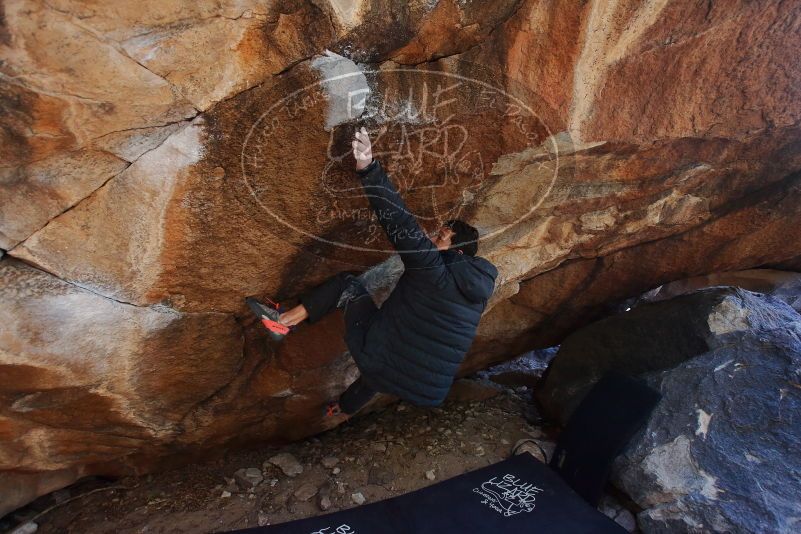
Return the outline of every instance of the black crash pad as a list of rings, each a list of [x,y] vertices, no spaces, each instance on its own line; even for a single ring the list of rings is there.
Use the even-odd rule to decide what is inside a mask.
[[[597,504],[600,500],[614,460],[625,448],[630,440],[647,422],[651,413],[661,398],[661,394],[637,379],[615,372],[609,372],[591,389],[570,418],[558,441],[550,466],[580,495],[591,505]]]
[[[589,505],[577,494],[551,469],[528,454],[524,453],[503,461],[403,495],[349,509],[328,514],[274,525],[233,531],[237,533],[262,534],[473,534],[479,533],[622,534],[627,531]]]

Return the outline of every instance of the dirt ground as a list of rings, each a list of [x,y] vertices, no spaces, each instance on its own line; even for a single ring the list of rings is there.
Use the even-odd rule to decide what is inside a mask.
[[[221,459],[148,476],[124,478],[116,481],[88,480],[42,498],[12,515],[18,522],[26,520],[59,501],[63,503],[35,520],[39,533],[123,534],[134,533],[208,533],[282,522],[357,506],[359,492],[366,502],[373,502],[408,492],[509,457],[513,445],[522,437],[540,438],[547,447],[549,441],[545,430],[528,422],[532,417],[529,389],[519,386],[515,388],[499,388],[492,398],[479,401],[448,400],[439,408],[417,408],[402,402],[348,421],[333,429],[306,440],[283,447],[231,453]],[[303,467],[303,472],[291,478],[267,460],[277,453],[291,453]],[[260,470],[264,480],[252,489],[233,479],[236,472],[244,467]],[[467,396],[482,396],[471,391]]]
[[[0,532],[13,532],[20,524],[28,528],[14,534],[56,534],[210,533],[278,523],[332,512],[400,495],[508,458],[519,439],[534,438],[550,457],[559,429],[544,427],[532,399],[532,389],[554,351],[549,349],[539,354],[532,353],[456,382],[442,407],[420,409],[402,401],[358,416],[324,433],[283,447],[267,447],[226,453],[219,459],[142,477],[128,477],[113,481],[92,478],[45,496],[0,520]],[[635,508],[607,494],[598,508],[630,531],[636,533]]]

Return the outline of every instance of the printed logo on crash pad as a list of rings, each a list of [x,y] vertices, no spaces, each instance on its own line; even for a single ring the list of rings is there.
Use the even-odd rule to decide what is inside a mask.
[[[535,507],[536,495],[544,490],[530,483],[525,482],[511,474],[506,474],[501,478],[493,477],[481,484],[480,488],[473,488],[473,491],[483,497],[482,503],[487,505],[494,510],[507,517],[523,512],[531,512]]]
[[[350,526],[346,524],[343,524],[337,527],[325,527],[321,529],[312,532],[309,534],[357,534],[355,530]]]

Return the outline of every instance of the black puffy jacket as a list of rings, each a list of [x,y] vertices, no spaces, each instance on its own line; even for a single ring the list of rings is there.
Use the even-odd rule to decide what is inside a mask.
[[[357,172],[373,209],[404,264],[404,272],[393,291],[372,319],[367,331],[362,352],[354,356],[366,383],[379,391],[393,394],[418,406],[438,406],[444,401],[460,364],[471,345],[482,313],[493,290],[497,268],[484,258],[462,255],[453,251],[440,252],[419,226],[415,218],[409,211],[378,160],[374,160],[368,167]]]

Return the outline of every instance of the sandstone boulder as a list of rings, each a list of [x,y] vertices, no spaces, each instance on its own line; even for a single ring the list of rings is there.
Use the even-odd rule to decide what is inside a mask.
[[[127,162],[107,152],[85,149],[73,152],[57,154],[24,166],[0,168],[0,191],[4,200],[3,209],[0,213],[0,249],[10,249],[46,225],[49,221],[72,207],[127,167]]]
[[[0,261],[0,293],[3,303],[0,314],[3,331],[0,337],[0,365],[2,378],[0,423],[5,437],[0,453],[0,469],[18,472],[21,480],[35,472],[53,473],[47,477],[63,481],[91,471],[91,466],[117,465],[106,469],[122,472],[133,467],[129,460],[137,455],[164,454],[163,444],[179,439],[186,431],[186,416],[206,400],[210,391],[219,390],[237,375],[244,354],[241,330],[231,316],[211,313],[185,314],[166,308],[139,308],[94,294],[11,259]],[[0,504],[0,511],[8,511],[16,502],[4,492]]]
[[[84,474],[140,473],[205,456],[223,447],[298,439],[326,429],[319,411],[359,374],[341,341],[342,319],[336,314],[276,347],[247,313],[244,296],[266,296],[288,302],[335,272],[373,268],[376,301],[383,299],[400,272],[353,179],[348,140],[355,125],[368,126],[382,161],[426,230],[453,216],[470,220],[482,230],[481,252],[500,267],[498,286],[461,375],[533,349],[555,346],[569,333],[628,299],[676,279],[767,265],[800,265],[801,145],[798,48],[801,7],[791,2],[702,3],[679,0],[654,2],[426,1],[391,5],[376,0],[342,1],[115,1],[102,5],[73,0],[9,0],[0,7],[0,260],[8,321],[0,322],[3,361],[10,374],[0,375],[3,471],[22,473],[28,497]]]

